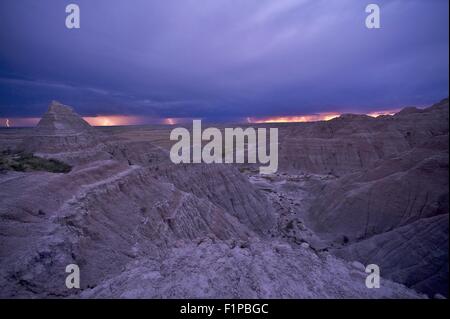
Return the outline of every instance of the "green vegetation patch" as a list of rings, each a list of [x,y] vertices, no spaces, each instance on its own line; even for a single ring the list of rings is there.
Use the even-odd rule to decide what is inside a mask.
[[[35,156],[32,154],[20,152],[21,153],[14,153],[10,151],[3,151],[0,155],[0,172],[10,170],[23,172],[36,171],[45,171],[55,173],[69,173],[72,168],[70,165],[54,159],[47,159]]]

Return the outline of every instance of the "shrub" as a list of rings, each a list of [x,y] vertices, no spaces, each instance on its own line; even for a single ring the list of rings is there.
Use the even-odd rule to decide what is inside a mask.
[[[69,165],[60,161],[53,159],[47,159],[35,156],[33,154],[25,153],[15,153],[17,154],[7,153],[3,152],[0,158],[0,171],[11,170],[23,172],[30,171],[46,171],[54,173],[67,173],[71,171],[72,167]]]

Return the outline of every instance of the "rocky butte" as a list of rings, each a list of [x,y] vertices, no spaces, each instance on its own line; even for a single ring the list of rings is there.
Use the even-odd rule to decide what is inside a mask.
[[[33,152],[48,153],[57,153],[65,151],[72,151],[95,146],[98,142],[93,128],[83,119],[79,115],[75,113],[71,107],[62,104],[56,101],[52,101],[47,111],[34,129],[32,135],[25,141],[24,146],[25,150]]]

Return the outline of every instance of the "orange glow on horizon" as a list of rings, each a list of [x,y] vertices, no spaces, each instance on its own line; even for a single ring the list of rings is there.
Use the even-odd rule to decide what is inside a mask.
[[[147,116],[110,115],[100,115],[98,116],[83,117],[83,119],[93,126],[123,126],[132,125],[157,124],[174,125],[191,121],[194,118],[155,118]],[[319,113],[319,114],[292,116],[278,116],[259,118],[247,117],[246,122],[256,124],[263,123],[288,123],[303,122],[326,121],[339,117],[342,113]],[[7,127],[31,127],[37,125],[41,118],[30,117],[28,118],[0,118],[0,126]],[[394,110],[378,111],[365,114],[369,116],[376,117],[383,115],[392,115],[398,112],[399,108]]]
[[[396,110],[392,110],[378,111],[372,112],[367,114],[368,116],[375,117],[386,115],[393,115],[399,112],[402,109],[394,109]]]
[[[99,116],[87,117],[83,117],[83,119],[93,126],[113,126],[132,125],[136,125],[141,124],[143,120],[141,117],[137,116],[112,115],[111,115],[107,115],[109,116]]]
[[[106,116],[84,117],[84,118],[90,125],[95,126],[118,126],[135,125],[152,124],[150,123],[157,124],[174,125],[178,124],[181,120],[174,118],[154,118],[146,116],[137,116],[115,115],[109,115],[111,116]]]
[[[342,114],[334,113],[321,113],[319,114],[310,115],[292,116],[280,116],[264,118],[260,119],[254,118],[249,118],[246,120],[250,123],[288,123],[303,122],[326,121],[333,119],[340,116]]]
[[[175,119],[171,118],[166,118],[165,120],[164,118],[163,124],[169,125],[173,125],[177,124],[177,121]]]
[[[248,117],[247,120],[248,123],[253,123],[257,124],[262,123],[294,123],[307,122],[324,121],[328,121],[336,118],[346,113],[320,113],[318,114],[309,115],[293,116],[278,116],[263,118],[252,118]],[[377,117],[383,115],[393,115],[399,111],[399,109],[394,110],[389,110],[372,112],[365,115],[373,117]]]

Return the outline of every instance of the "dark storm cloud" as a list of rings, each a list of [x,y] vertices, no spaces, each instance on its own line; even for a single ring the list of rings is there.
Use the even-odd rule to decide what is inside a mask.
[[[163,1],[141,0],[72,0],[2,0],[0,6],[0,116],[36,116],[41,114],[50,100],[57,99],[75,106],[82,115],[109,114],[126,114],[168,117],[195,117],[224,118],[230,117],[302,114],[325,112],[369,112],[376,109],[428,104],[448,96],[448,0],[401,0],[375,1],[381,6],[382,29],[370,30],[365,27],[367,1],[355,0],[167,0]],[[72,2],[79,4],[81,11],[81,30],[65,29],[65,6]]]

